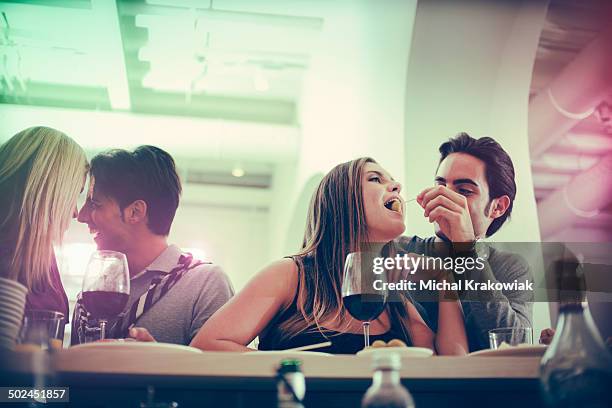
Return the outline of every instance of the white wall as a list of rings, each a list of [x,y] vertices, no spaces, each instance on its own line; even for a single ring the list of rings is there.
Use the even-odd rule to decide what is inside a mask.
[[[323,10],[324,25],[319,37],[304,84],[300,109],[299,124],[301,131],[300,153],[295,181],[284,195],[290,208],[305,208],[312,191],[303,191],[304,186],[316,174],[325,173],[337,164],[362,156],[372,156],[377,160],[401,182],[404,174],[404,109],[406,73],[416,1],[362,1],[350,1],[328,2]],[[300,211],[274,218],[279,224],[291,226],[280,239],[298,244],[304,230],[306,215]]]
[[[174,242],[181,247],[190,247],[201,248],[210,260],[222,266],[231,279],[235,289],[240,290],[250,278],[268,262],[269,240],[267,236],[269,213],[263,210],[203,206],[195,205],[182,205],[177,212],[176,218],[171,232],[170,241]]]
[[[439,159],[438,146],[458,132],[465,131],[474,137],[489,136],[495,138],[508,152],[514,163],[518,190],[512,217],[492,239],[498,242],[538,242],[540,238],[528,149],[527,124],[528,97],[534,58],[546,12],[546,0],[504,2],[443,0],[419,2],[408,69],[406,95],[406,197],[413,197],[424,188],[433,184],[434,173]],[[423,216],[420,207],[414,205],[407,207],[408,225],[407,233],[430,237],[434,229]],[[538,303],[534,309],[534,326],[536,330],[550,325],[547,303]],[[534,271],[537,279],[542,272],[537,266]]]

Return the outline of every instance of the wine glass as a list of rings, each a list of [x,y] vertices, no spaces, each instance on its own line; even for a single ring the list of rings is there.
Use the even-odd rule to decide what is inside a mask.
[[[354,252],[348,254],[345,261],[343,281],[341,290],[344,306],[352,317],[363,322],[364,338],[365,349],[370,346],[369,331],[370,321],[375,319],[382,313],[385,308],[388,296],[388,291],[386,285],[386,277],[385,273],[379,274],[374,274],[373,269],[373,259],[372,254],[360,252]]]
[[[100,339],[106,339],[106,325],[109,320],[118,316],[124,309],[128,301],[130,289],[129,273],[126,256],[122,253],[114,251],[100,250],[93,253],[88,263],[83,281],[82,292],[83,305],[93,318],[98,320],[100,328]]]

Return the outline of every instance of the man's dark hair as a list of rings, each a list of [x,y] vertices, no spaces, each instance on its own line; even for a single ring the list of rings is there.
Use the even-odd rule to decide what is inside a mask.
[[[511,214],[516,193],[515,173],[513,164],[511,159],[505,150],[493,139],[489,137],[482,137],[478,139],[474,139],[466,133],[462,132],[441,145],[439,149],[441,156],[438,166],[450,153],[463,153],[471,155],[479,159],[485,163],[485,172],[486,178],[489,188],[489,200],[506,195],[510,198],[510,203],[508,208],[504,214],[493,221],[487,230],[486,237],[493,235],[504,223],[509,218]]]
[[[154,234],[168,236],[178,205],[181,192],[181,183],[175,167],[175,163],[172,157],[165,151],[153,146],[145,145],[137,148],[132,152],[121,149],[116,149],[96,155],[91,161],[90,173],[95,179],[94,189],[116,201],[122,210],[135,201],[142,200],[147,203],[148,227]]]

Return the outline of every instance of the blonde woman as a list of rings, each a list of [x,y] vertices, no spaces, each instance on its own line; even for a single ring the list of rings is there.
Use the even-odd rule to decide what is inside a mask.
[[[334,353],[351,354],[363,348],[362,324],[348,314],[342,302],[341,289],[344,261],[348,253],[358,250],[363,243],[383,243],[393,241],[404,232],[405,227],[403,214],[384,206],[392,200],[403,201],[400,194],[401,186],[378,164],[371,158],[362,158],[335,166],[322,180],[311,202],[302,250],[291,258],[278,261],[265,268],[238,294],[209,319],[190,345],[207,350],[248,351],[247,345],[259,335],[259,349],[269,350],[284,349],[331,340],[332,346],[319,350]],[[432,332],[413,303],[403,296],[400,301],[389,303],[379,318],[370,323],[371,339],[388,341],[397,338],[410,345],[431,348],[439,354],[466,354],[467,343],[461,309],[458,302],[440,302],[438,333]]]
[[[46,127],[32,127],[19,132],[0,147],[0,277],[23,285],[27,290],[26,310],[47,310],[58,311],[68,318],[68,301],[59,274],[53,251],[53,244],[59,244],[72,219],[77,215],[77,199],[83,188],[88,168],[85,152],[76,142],[58,130]]]

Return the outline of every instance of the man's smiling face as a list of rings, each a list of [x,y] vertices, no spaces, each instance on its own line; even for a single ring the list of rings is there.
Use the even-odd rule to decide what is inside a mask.
[[[95,186],[95,179],[92,175],[90,179],[90,185],[85,204],[80,210],[78,216],[78,221],[87,224],[99,250],[112,250],[126,253],[128,244],[130,241],[129,226],[124,222],[122,212],[117,201],[108,196],[101,193]]]

